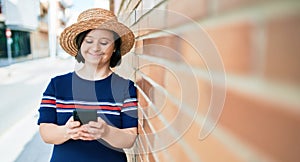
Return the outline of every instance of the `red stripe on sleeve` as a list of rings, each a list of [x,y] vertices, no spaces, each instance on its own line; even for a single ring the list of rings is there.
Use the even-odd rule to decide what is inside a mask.
[[[136,101],[132,102],[125,103],[124,102],[123,107],[130,107],[137,106],[138,105]]]
[[[42,102],[40,103],[47,104],[56,104],[56,101],[54,100],[42,100]]]
[[[56,104],[56,107],[59,108],[76,108],[91,109],[95,109],[110,110],[119,110],[120,112],[121,108],[122,107],[107,106],[93,106],[81,105],[75,104],[77,105],[72,104],[66,105],[68,104]]]

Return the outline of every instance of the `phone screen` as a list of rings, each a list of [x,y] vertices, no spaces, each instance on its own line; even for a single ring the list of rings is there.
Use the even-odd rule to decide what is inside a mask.
[[[86,124],[88,124],[89,121],[97,121],[97,110],[93,110],[81,109],[76,109],[73,111],[73,115],[74,121],[79,121],[81,125]]]

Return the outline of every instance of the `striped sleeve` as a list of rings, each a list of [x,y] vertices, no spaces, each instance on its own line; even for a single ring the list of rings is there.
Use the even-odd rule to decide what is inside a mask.
[[[54,79],[51,79],[51,80],[46,89],[44,93],[43,94],[39,110],[39,115],[38,124],[43,123],[57,123],[56,114],[56,101],[55,94]]]
[[[126,128],[137,127],[138,123],[138,110],[137,108],[138,104],[136,88],[134,85],[134,84],[131,80],[129,83],[129,87],[126,92],[125,99],[123,102],[123,105],[121,111],[122,120],[122,124],[123,128]]]

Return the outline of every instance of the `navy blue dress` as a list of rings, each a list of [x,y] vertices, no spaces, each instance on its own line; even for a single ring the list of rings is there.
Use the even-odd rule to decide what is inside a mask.
[[[74,71],[70,73],[52,78],[48,86],[43,95],[39,111],[39,115],[38,124],[43,123],[53,123],[59,125],[64,125],[71,116],[73,111],[75,108],[84,109],[96,109],[98,116],[102,118],[109,125],[119,128],[126,128],[137,127],[138,123],[137,114],[137,99],[136,88],[133,82],[123,78],[114,73],[102,80],[91,81],[80,78]],[[54,145],[51,158],[51,162],[106,162],[110,161],[115,162],[122,162],[126,161],[126,155],[122,149],[112,147],[103,140],[98,140],[91,141],[75,140],[70,140],[58,145]]]

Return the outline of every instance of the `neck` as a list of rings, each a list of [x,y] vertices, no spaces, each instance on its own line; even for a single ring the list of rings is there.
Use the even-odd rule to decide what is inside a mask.
[[[84,64],[82,68],[81,69],[77,71],[77,74],[85,79],[92,80],[98,80],[103,79],[110,75],[112,72],[112,71],[109,66],[95,66],[87,64]]]

